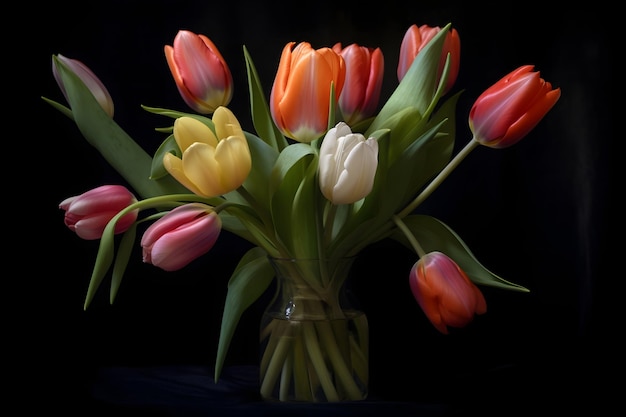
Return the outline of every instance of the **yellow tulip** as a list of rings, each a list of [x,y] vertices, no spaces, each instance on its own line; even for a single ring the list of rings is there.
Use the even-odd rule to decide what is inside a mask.
[[[236,189],[243,184],[250,172],[252,165],[250,151],[243,131],[236,117],[228,108],[221,106],[215,110],[212,118],[215,128],[215,133],[206,125],[197,119],[190,117],[179,117],[174,124],[174,137],[182,153],[182,159],[170,153],[165,154],[163,161],[165,169],[178,181],[195,194],[206,197],[211,197],[225,194]]]

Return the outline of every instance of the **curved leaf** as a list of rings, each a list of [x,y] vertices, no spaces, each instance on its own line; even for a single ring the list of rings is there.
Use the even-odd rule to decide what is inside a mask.
[[[527,288],[507,281],[489,271],[476,259],[467,246],[451,228],[436,218],[426,215],[411,215],[404,218],[403,221],[426,252],[439,251],[449,256],[463,269],[474,283],[489,286],[510,290],[524,292],[530,292]],[[399,230],[395,230],[390,237],[412,249],[404,234]]]
[[[182,157],[182,153],[176,142],[173,134],[171,134],[163,141],[156,151],[153,157],[151,166],[150,179],[159,179],[169,175],[169,173],[165,168],[163,164],[163,158],[166,153],[171,153],[180,158]]]
[[[280,151],[288,146],[288,142],[274,123],[270,113],[268,105],[255,67],[251,57],[245,45],[243,48],[246,65],[248,80],[252,121],[258,135],[268,144],[278,151]]]
[[[136,222],[123,234],[119,244],[117,254],[113,268],[111,285],[110,290],[110,304],[113,304],[118,291],[132,252],[135,241],[138,223]]]
[[[241,316],[245,310],[263,294],[273,280],[275,272],[267,257],[267,253],[258,246],[249,250],[240,260],[228,283],[228,288],[222,320],[215,367],[214,380],[218,382],[229,346]]]

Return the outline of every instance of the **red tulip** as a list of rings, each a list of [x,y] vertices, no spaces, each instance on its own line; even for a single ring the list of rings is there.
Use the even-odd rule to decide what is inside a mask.
[[[431,27],[427,25],[418,26],[413,23],[406,32],[402,41],[400,51],[397,72],[398,80],[401,81],[420,51],[441,31],[441,27]],[[444,94],[451,89],[457,78],[460,66],[460,39],[457,31],[453,27],[446,35],[442,49],[442,53],[438,70],[438,78],[440,78],[444,68],[448,53],[450,54],[450,66],[446,85],[444,88]]]
[[[345,122],[351,126],[373,115],[379,103],[384,73],[384,59],[381,49],[362,46],[354,43],[342,49],[341,43],[336,43],[332,49],[343,57],[346,67],[346,76],[344,86],[339,99],[339,107]]]
[[[346,74],[345,62],[341,56],[330,48],[313,49],[308,42],[301,42],[294,48],[295,42],[289,42],[283,49],[274,83],[272,87],[270,99],[270,110],[275,123],[284,135],[297,141],[308,143],[324,134],[328,130],[331,85],[334,85],[335,100],[338,100],[344,85]]]
[[[174,39],[173,46],[165,45],[164,50],[166,59],[180,94],[187,105],[198,113],[207,114],[213,113],[217,107],[229,105],[233,95],[233,80],[229,67],[219,51],[212,41],[204,35],[199,35],[186,30],[180,30]]]
[[[166,271],[172,271],[179,270],[210,250],[214,245],[220,233],[222,224],[219,216],[210,206],[200,203],[189,203],[175,208],[152,224],[145,232],[142,237],[141,244],[143,252],[143,261],[154,265]]]
[[[482,314],[486,312],[486,302],[480,290],[470,280],[466,274],[451,258],[440,252],[430,252],[419,259],[412,268],[410,275],[410,286],[415,298],[422,309],[435,328],[444,334],[448,334],[448,326],[460,328],[466,326],[472,321],[475,314]]]
[[[554,105],[560,97],[560,88],[553,89],[550,83],[541,78],[539,72],[533,72],[534,65],[526,65],[520,67],[504,77],[481,94],[472,106],[469,115],[469,125],[476,141],[483,145],[494,148],[506,148],[518,142],[532,130]]]
[[[124,186],[116,185],[105,185],[93,189],[82,194],[68,198],[60,203],[59,208],[65,210],[64,222],[66,226],[80,237],[86,240],[93,240],[101,238],[104,230],[109,221],[122,210],[137,201],[134,195]],[[124,232],[137,220],[138,210],[133,210],[119,219],[115,227],[115,235]]]

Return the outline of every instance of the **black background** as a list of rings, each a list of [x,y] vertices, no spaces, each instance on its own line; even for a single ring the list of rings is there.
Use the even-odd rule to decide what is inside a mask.
[[[237,261],[250,245],[224,232],[211,252],[180,272],[165,273],[142,263],[138,247],[114,305],[109,305],[107,281],[87,312],[82,306],[98,243],[83,241],[66,229],[58,202],[104,183],[125,183],[82,138],[73,123],[41,100],[41,95],[64,102],[51,73],[51,55],[58,54],[81,60],[103,80],[115,102],[115,121],[151,153],[164,137],[153,129],[170,121],[143,111],[140,104],[188,111],[177,91],[163,55],[163,45],[171,44],[179,28],[205,34],[217,45],[233,72],[235,95],[230,107],[247,130],[251,129],[242,45],[247,45],[268,95],[282,49],[287,41],[310,41],[315,48],[339,42],[381,47],[386,60],[383,100],[393,91],[400,41],[411,23],[443,26],[451,21],[461,36],[461,70],[454,90],[465,89],[458,104],[457,148],[471,139],[466,117],[475,98],[499,78],[521,65],[533,63],[545,79],[563,90],[560,101],[526,139],[506,150],[476,149],[422,208],[447,223],[461,236],[485,266],[506,279],[531,289],[529,295],[483,288],[489,311],[467,327],[442,336],[431,326],[410,294],[407,277],[416,257],[387,241],[367,249],[357,261],[355,289],[371,323],[371,391],[373,398],[421,402],[465,403],[477,409],[496,403],[512,409],[533,409],[538,403],[556,410],[603,404],[601,375],[614,369],[615,335],[621,328],[610,325],[620,308],[610,295],[621,278],[616,249],[624,243],[607,244],[618,227],[614,211],[618,183],[613,170],[617,152],[613,113],[614,18],[601,2],[566,9],[532,1],[521,6],[505,3],[388,1],[371,8],[356,2],[270,3],[247,1],[213,2],[159,0],[90,2],[71,7],[56,3],[37,7],[37,16],[7,38],[16,54],[10,53],[5,84],[15,94],[14,111],[5,113],[5,124],[19,122],[20,128],[11,132],[4,148],[22,168],[10,168],[25,184],[18,187],[5,177],[5,206],[10,250],[6,264],[9,285],[7,322],[16,335],[6,340],[18,355],[16,387],[27,396],[20,402],[23,408],[71,409],[87,397],[96,371],[102,367],[189,364],[213,366],[227,281]],[[226,365],[257,364],[258,317],[264,306],[264,298],[245,313],[232,344]]]

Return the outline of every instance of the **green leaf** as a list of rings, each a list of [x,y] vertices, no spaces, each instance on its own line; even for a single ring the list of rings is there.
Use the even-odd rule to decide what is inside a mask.
[[[182,112],[175,110],[153,107],[141,105],[142,108],[147,111],[154,114],[161,115],[175,119],[182,117],[190,117],[198,120],[204,123],[210,127],[214,130],[214,125],[211,119],[205,116],[192,113]]]
[[[293,255],[315,257],[317,253],[316,234],[317,227],[316,215],[311,215],[315,200],[311,194],[319,189],[312,182],[312,178],[315,174],[317,156],[314,150],[310,145],[302,143],[295,143],[284,149],[280,154],[273,170],[270,185],[270,192],[272,196],[272,202],[271,209],[273,222],[276,233],[282,243]],[[308,251],[314,249],[314,254]],[[303,250],[308,252],[302,253]]]
[[[252,134],[245,132],[253,163],[251,171],[242,186],[259,202],[260,207],[256,208],[260,210],[267,210],[270,206],[270,191],[269,184],[272,170],[279,155],[278,151],[270,146],[260,138]]]
[[[159,180],[150,180],[152,158],[117,125],[114,120],[107,115],[85,84],[54,55],[53,61],[63,81],[74,120],[85,139],[98,150],[114,169],[125,178],[133,189],[143,198],[171,193],[181,193],[187,191],[173,177],[165,177]]]
[[[245,310],[257,300],[265,291],[273,280],[275,273],[267,257],[267,253],[258,246],[248,251],[240,260],[229,281],[226,300],[223,314],[217,353],[214,378],[217,383],[220,376],[229,346],[241,316]]]
[[[107,225],[104,230],[101,238],[99,247],[87,292],[84,304],[84,309],[86,310],[93,299],[107,272],[113,261],[114,255],[114,236],[115,224],[118,218],[116,215]]]
[[[138,223],[134,223],[122,236],[118,249],[113,268],[110,292],[110,303],[113,304],[121,283],[122,279],[130,258],[136,238],[137,226]]]
[[[408,107],[414,107],[423,117],[427,117],[427,110],[433,108],[433,103],[437,98],[437,74],[445,37],[452,24],[448,24],[440,30],[426,46],[418,54],[405,75],[372,123],[366,132],[370,132],[388,127],[387,123],[390,118]]]
[[[257,72],[252,59],[245,45],[243,48],[247,71],[249,90],[252,122],[259,137],[279,152],[290,144],[282,134],[273,121],[269,109]]]
[[[169,173],[165,168],[163,162],[163,158],[166,153],[171,153],[180,158],[182,158],[182,153],[176,142],[173,134],[167,137],[161,144],[156,151],[152,160],[150,176],[151,179],[159,179],[169,175]]]
[[[486,269],[474,256],[468,247],[452,229],[436,218],[425,215],[409,215],[402,220],[411,231],[425,252],[440,251],[454,260],[467,274],[470,279],[476,284],[490,286],[512,291],[529,292],[527,288],[505,280]],[[399,230],[395,230],[390,237],[413,250],[405,235]]]
[[[49,99],[45,97],[41,98],[53,107],[72,120],[74,120],[74,118],[71,109],[55,101]]]

